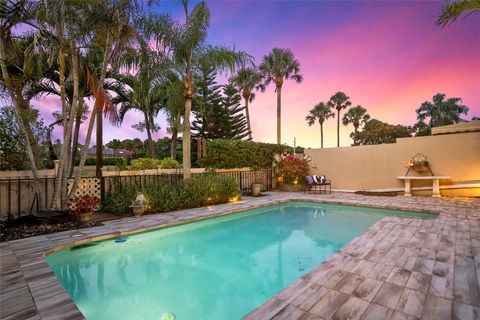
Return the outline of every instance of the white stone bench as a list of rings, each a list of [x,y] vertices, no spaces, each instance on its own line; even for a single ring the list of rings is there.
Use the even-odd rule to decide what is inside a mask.
[[[405,196],[411,196],[411,180],[432,180],[432,197],[441,197],[439,190],[439,181],[442,180],[448,180],[452,178],[449,176],[398,176],[397,179],[404,180],[405,182]]]

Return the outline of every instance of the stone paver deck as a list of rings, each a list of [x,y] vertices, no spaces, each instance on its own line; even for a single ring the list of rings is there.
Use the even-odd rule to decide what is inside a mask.
[[[127,218],[106,222],[102,226],[45,235],[12,241],[0,244],[0,319],[80,319],[84,318],[45,261],[44,253],[74,245],[196,220],[290,200],[300,200],[439,213],[437,218],[430,220],[421,220],[389,217],[382,219],[331,257],[246,316],[245,319],[409,319],[480,319],[480,199],[409,197],[377,197],[340,193],[321,195],[306,195],[298,193],[269,193],[266,197],[248,198],[238,203],[177,211],[166,214],[147,215],[141,218]]]

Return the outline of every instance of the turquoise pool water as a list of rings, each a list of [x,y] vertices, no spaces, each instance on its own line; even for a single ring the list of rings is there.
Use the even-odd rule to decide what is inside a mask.
[[[298,202],[289,203],[251,210],[240,213],[131,236],[124,243],[117,243],[113,240],[103,241],[91,245],[61,251],[47,256],[47,262],[87,319],[160,319],[167,313],[173,313],[176,319],[238,319],[245,315],[333,254],[380,219],[387,216],[410,217],[425,219],[436,217],[431,214]]]

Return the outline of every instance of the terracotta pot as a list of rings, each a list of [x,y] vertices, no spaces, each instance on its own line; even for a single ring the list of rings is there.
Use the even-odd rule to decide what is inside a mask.
[[[252,196],[256,196],[260,195],[262,187],[263,187],[263,184],[259,183],[253,183],[251,187],[252,192]]]
[[[86,213],[80,213],[79,215],[79,219],[81,223],[87,225],[85,224],[90,224],[93,220],[93,212],[90,212]]]
[[[136,218],[137,217],[141,217],[144,213],[144,207],[143,205],[141,206],[132,206],[132,210]]]

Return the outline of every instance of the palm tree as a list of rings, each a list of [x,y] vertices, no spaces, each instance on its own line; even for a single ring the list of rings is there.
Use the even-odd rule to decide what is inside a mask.
[[[144,47],[142,40],[133,24],[134,17],[137,12],[137,7],[135,1],[122,0],[114,2],[95,2],[87,3],[86,8],[89,10],[83,15],[87,18],[85,23],[92,28],[93,39],[91,41],[91,53],[94,58],[98,54],[97,59],[93,58],[85,63],[87,67],[88,75],[87,79],[93,95],[95,96],[95,101],[88,125],[85,141],[80,151],[80,163],[76,173],[74,182],[69,194],[69,198],[74,195],[81,178],[81,173],[84,167],[91,138],[92,133],[96,118],[102,120],[101,116],[104,112],[110,116],[110,121],[116,124],[119,120],[116,113],[112,107],[110,98],[105,89],[107,81],[108,67],[115,69],[120,67],[119,62],[124,60],[119,59],[127,49],[137,44]],[[97,143],[97,150],[96,175],[101,177],[101,171],[103,152],[98,149],[103,147],[102,137]],[[96,131],[101,136],[103,136],[102,129],[98,129],[102,132]]]
[[[225,46],[211,46],[206,43],[210,18],[210,12],[205,2],[200,2],[189,12],[187,0],[182,0],[185,14],[185,22],[172,22],[165,19],[160,23],[153,23],[147,26],[148,34],[156,37],[157,46],[162,46],[168,43],[170,58],[172,62],[172,66],[178,74],[184,85],[184,108],[183,133],[182,141],[183,147],[183,171],[184,179],[189,179],[191,176],[191,142],[190,115],[195,91],[193,81],[194,74],[196,73],[200,62],[205,59],[209,61],[215,69],[222,71],[228,69],[233,70],[236,65],[245,64],[252,58],[244,52],[237,52]]]
[[[346,109],[347,107],[351,105],[351,101],[348,99],[350,99],[345,93],[341,92],[337,92],[332,96],[331,97],[327,104],[331,107],[335,108],[337,111],[337,147],[339,147],[340,143],[340,113],[342,109]]]
[[[296,81],[296,83],[301,83],[303,79],[302,75],[299,74],[300,70],[300,65],[299,61],[295,59],[293,52],[289,49],[275,48],[269,54],[263,57],[263,61],[259,68],[263,75],[265,88],[272,82],[275,82],[277,97],[277,143],[281,145],[281,92],[284,80],[292,79]]]
[[[166,77],[163,86],[163,94],[162,111],[166,114],[169,127],[167,128],[167,132],[171,134],[171,153],[170,157],[174,160],[176,160],[178,133],[182,131],[182,120],[184,109],[184,91],[183,82],[179,79],[175,73],[171,72]]]
[[[249,112],[249,102],[253,101],[255,97],[255,93],[251,92],[256,88],[262,89],[263,85],[261,84],[263,77],[261,73],[257,68],[253,67],[244,67],[239,69],[236,73],[231,79],[232,83],[240,89],[242,96],[245,101],[245,108],[247,124],[247,128],[249,133],[249,139],[252,140],[252,133],[250,117]]]
[[[321,148],[323,148],[323,125],[326,120],[331,117],[335,117],[335,115],[331,110],[331,106],[328,105],[323,102],[320,102],[314,106],[313,109],[310,110],[308,116],[307,114],[306,121],[307,121],[309,126],[312,126],[317,120],[319,124],[320,125],[321,143]]]
[[[129,89],[120,90],[117,96],[111,100],[115,105],[120,106],[120,110],[119,114],[122,122],[126,113],[131,110],[135,110],[141,112],[144,117],[144,121],[132,126],[142,132],[145,130],[147,134],[147,146],[151,157],[155,159],[155,156],[152,134],[160,129],[155,123],[154,119],[160,111],[164,97],[161,86],[160,80],[163,70],[161,59],[157,53],[148,49],[142,50],[135,50],[134,55],[142,57],[132,67],[138,71],[134,75],[130,74],[125,74],[121,79],[120,86],[127,85]]]
[[[464,18],[480,10],[480,0],[462,0],[454,1],[446,0],[446,3],[442,10],[441,14],[436,21],[437,25],[442,27],[446,26],[449,22],[453,22],[462,15],[464,14]]]
[[[367,112],[367,110],[360,105],[350,108],[344,115],[342,120],[343,124],[343,125],[347,126],[348,124],[352,123],[354,127],[354,131],[350,136],[354,141],[353,145],[357,145],[355,136],[356,137],[357,135],[359,126],[362,124],[366,124],[370,118],[370,116]]]
[[[440,126],[458,123],[464,121],[459,115],[463,114],[467,115],[469,109],[467,106],[458,104],[463,100],[460,98],[446,98],[446,95],[439,93],[432,97],[432,102],[428,101],[425,102],[416,110],[418,123],[414,126],[419,129],[416,135],[430,135],[432,127]]]
[[[12,56],[7,55],[7,48],[14,46],[12,39],[12,29],[22,22],[33,17],[36,4],[32,3],[25,3],[23,0],[12,4],[0,3],[2,14],[0,21],[0,66],[3,80],[2,83],[8,94],[14,107],[20,130],[25,140],[26,151],[31,167],[35,189],[38,197],[39,210],[45,210],[46,206],[42,188],[40,184],[39,177],[31,142],[27,129],[22,117],[21,110],[21,101],[24,98],[17,92],[15,92],[15,86],[11,80],[7,65],[7,61],[12,62]]]

